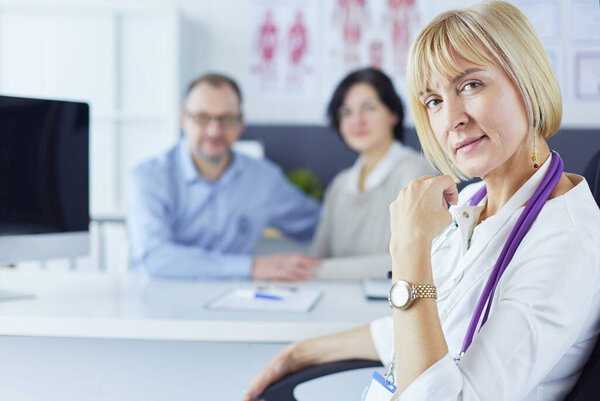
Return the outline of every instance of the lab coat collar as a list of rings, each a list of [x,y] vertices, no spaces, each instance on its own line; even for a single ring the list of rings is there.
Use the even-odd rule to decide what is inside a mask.
[[[546,161],[517,191],[501,209],[495,215],[488,218],[480,224],[476,226],[479,217],[484,205],[487,200],[487,196],[479,202],[478,206],[461,206],[453,207],[449,210],[460,228],[463,253],[463,257],[457,267],[463,269],[474,261],[481,253],[491,240],[502,228],[510,219],[513,214],[523,207],[523,206],[531,197],[542,180],[549,168],[551,158],[549,157]],[[471,240],[475,230],[477,233],[477,239],[471,248]],[[485,183],[482,182],[478,188]]]

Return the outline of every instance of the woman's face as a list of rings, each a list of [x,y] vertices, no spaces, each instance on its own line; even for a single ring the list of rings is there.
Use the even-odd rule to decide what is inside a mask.
[[[393,129],[398,121],[398,117],[390,111],[380,99],[377,92],[373,86],[367,83],[358,83],[350,87],[338,112],[340,131],[345,143],[352,149],[362,154],[389,145],[393,140]]]
[[[530,162],[531,150],[528,141],[529,125],[524,101],[518,90],[503,70],[491,64],[477,65],[460,58],[456,65],[462,73],[455,77],[448,77],[448,83],[438,77],[433,78],[424,94],[421,94],[420,100],[427,110],[431,127],[438,141],[445,152],[459,169],[466,174],[473,177],[483,177],[501,167],[508,168],[520,167],[524,163]]]

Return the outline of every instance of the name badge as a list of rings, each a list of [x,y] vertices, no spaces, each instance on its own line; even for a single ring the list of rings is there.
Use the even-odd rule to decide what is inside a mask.
[[[385,378],[378,372],[374,372],[369,384],[367,388],[365,389],[364,394],[362,401],[390,401],[393,394],[397,388],[393,383],[386,382]]]

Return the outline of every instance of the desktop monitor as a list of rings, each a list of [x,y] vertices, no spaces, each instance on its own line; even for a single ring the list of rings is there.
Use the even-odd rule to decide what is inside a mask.
[[[81,256],[89,253],[89,108],[86,103],[66,101],[0,96],[0,264],[11,264],[21,261]]]

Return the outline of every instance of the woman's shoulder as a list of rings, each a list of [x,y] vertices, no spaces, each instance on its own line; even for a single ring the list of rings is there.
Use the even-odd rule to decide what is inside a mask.
[[[403,153],[403,157],[396,159],[389,175],[390,180],[396,184],[399,184],[403,187],[407,185],[411,180],[428,175],[435,175],[434,171],[424,156],[411,148]]]
[[[582,176],[574,174],[568,173],[563,173],[560,179],[552,193],[550,194],[549,199],[553,199],[560,196],[564,195],[574,188],[585,179]]]
[[[562,194],[560,187],[558,194],[549,200],[540,213],[540,217],[548,219],[557,230],[570,230],[574,232],[586,233],[594,237],[599,241],[598,245],[600,246],[600,209],[594,198],[587,182],[583,177],[571,174],[567,174],[564,179],[569,180],[562,189]]]
[[[352,166],[344,169],[334,176],[330,183],[327,186],[324,197],[324,202],[327,203],[336,202],[334,201],[340,197],[338,195],[342,189],[348,185],[348,180],[352,180],[351,175]]]
[[[352,171],[352,166],[345,168],[336,174],[331,181],[328,186],[328,188],[338,188],[342,186],[350,179],[351,179]]]

